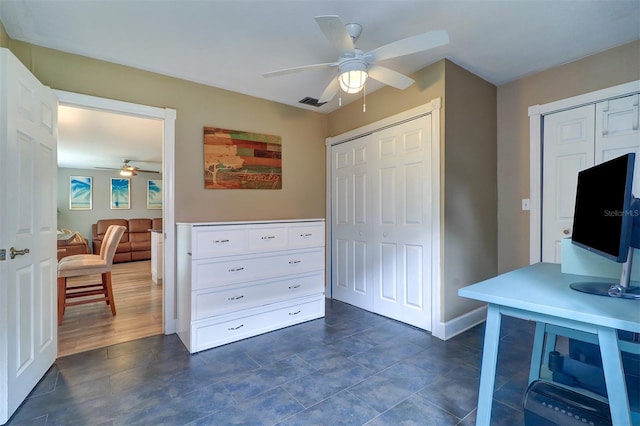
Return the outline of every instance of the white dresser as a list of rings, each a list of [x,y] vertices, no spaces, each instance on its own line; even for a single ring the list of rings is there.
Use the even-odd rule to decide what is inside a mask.
[[[324,247],[325,235],[324,220],[197,223],[177,223],[177,299],[178,335],[189,351],[193,353],[270,331],[324,316]]]

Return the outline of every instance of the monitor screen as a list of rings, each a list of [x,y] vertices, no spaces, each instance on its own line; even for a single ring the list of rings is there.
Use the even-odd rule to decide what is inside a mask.
[[[575,208],[572,238],[572,243],[617,262],[626,262],[631,235],[634,213],[631,209],[633,173],[635,158],[635,154],[631,153],[616,158],[579,172]]]

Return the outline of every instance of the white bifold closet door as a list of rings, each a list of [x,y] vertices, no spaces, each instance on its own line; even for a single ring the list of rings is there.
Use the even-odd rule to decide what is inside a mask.
[[[431,158],[431,135],[432,115],[422,116],[331,147],[332,167],[332,297],[365,309],[431,331],[431,290],[432,228],[431,205],[433,200],[431,162],[439,160]]]

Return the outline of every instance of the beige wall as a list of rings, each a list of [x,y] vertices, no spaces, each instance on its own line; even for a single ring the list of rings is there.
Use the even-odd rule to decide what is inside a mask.
[[[521,199],[529,197],[529,127],[528,108],[534,105],[547,103],[640,79],[640,40],[631,43],[503,85],[498,88],[498,133],[497,137],[498,151],[498,221],[500,225],[498,229],[498,271],[505,272],[529,264],[529,212],[521,211]]]
[[[175,160],[176,221],[211,221],[310,218],[320,218],[325,216],[325,138],[327,134],[327,119],[326,115],[173,78],[24,43],[11,41],[11,50],[42,83],[57,89],[152,106],[177,109]],[[211,126],[278,135],[282,137],[283,151],[283,190],[205,190],[203,182],[203,126]]]
[[[446,110],[444,152],[444,222],[443,315],[443,321],[447,322],[481,305],[477,302],[457,296],[458,289],[497,275],[497,175],[496,171],[497,157],[496,134],[496,87],[450,61],[446,61],[445,72],[445,90]]]
[[[5,29],[4,25],[0,21],[0,47],[9,48],[10,39]]]

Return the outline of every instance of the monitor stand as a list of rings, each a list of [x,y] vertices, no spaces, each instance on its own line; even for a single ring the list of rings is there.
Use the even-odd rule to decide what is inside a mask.
[[[626,262],[623,263],[621,276],[619,284],[603,282],[579,282],[570,284],[570,287],[575,290],[582,292],[596,295],[621,298],[630,299],[636,299],[640,300],[640,287],[631,287],[630,284],[631,271],[633,260],[633,247],[629,247],[629,250]]]

